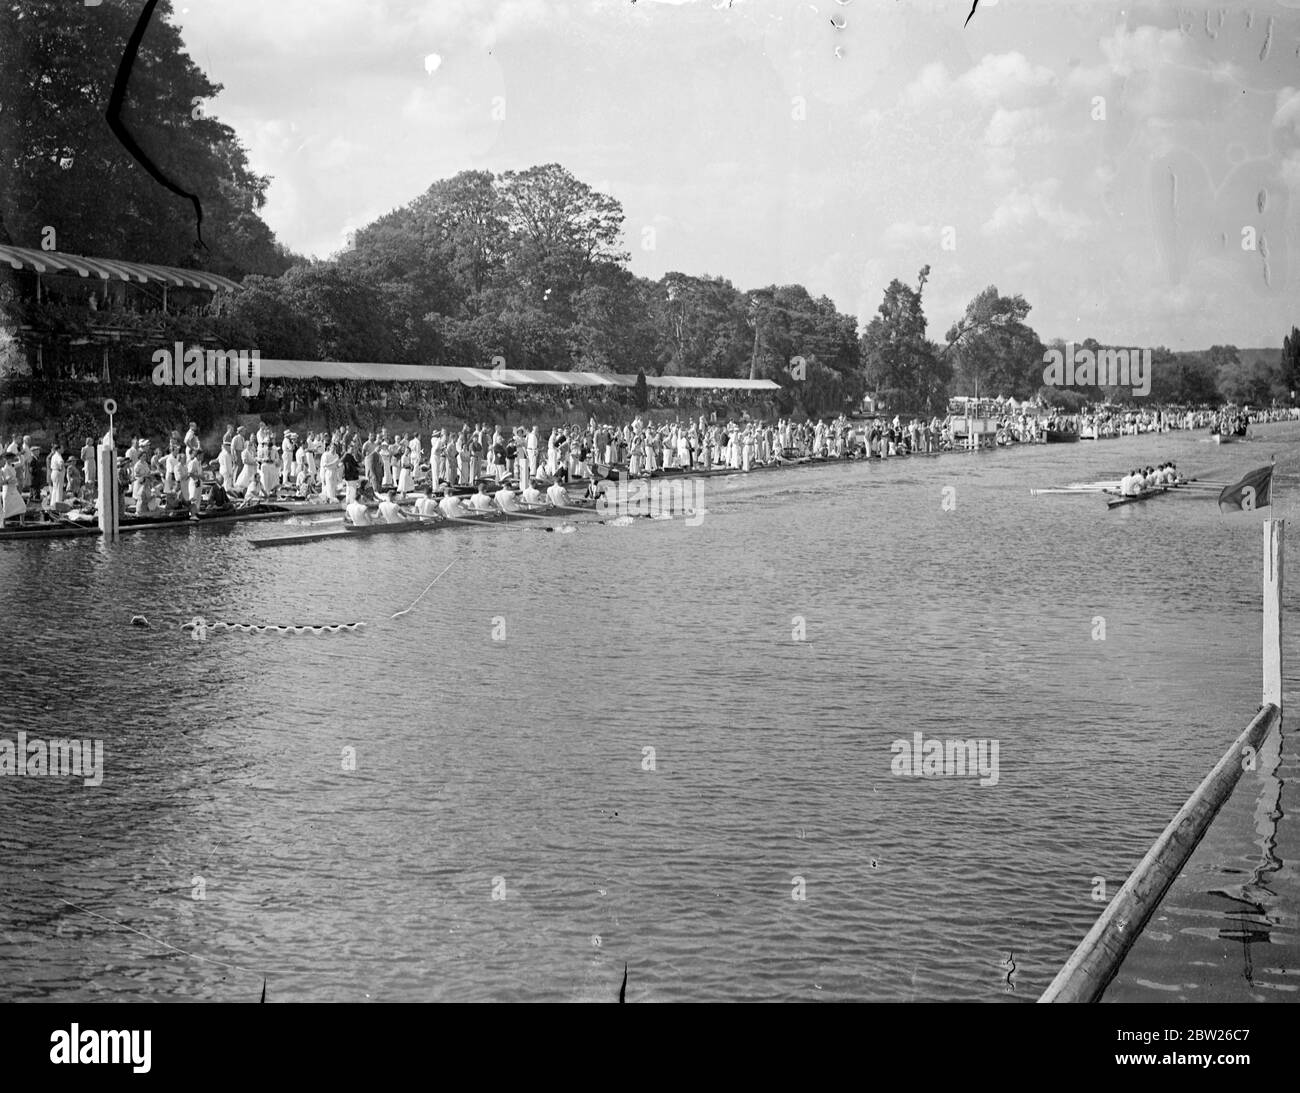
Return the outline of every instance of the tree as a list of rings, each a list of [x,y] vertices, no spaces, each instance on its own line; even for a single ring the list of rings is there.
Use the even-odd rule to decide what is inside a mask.
[[[1022,296],[1006,297],[999,295],[995,286],[989,286],[970,302],[963,317],[948,330],[944,354],[954,354],[958,363],[957,373],[961,381],[972,386],[976,394],[999,394],[1021,398],[1031,396],[1042,384],[1043,346],[1037,335],[1024,321],[1031,307]]]
[[[1288,398],[1294,402],[1294,392],[1300,389],[1300,328],[1293,326],[1289,335],[1283,338],[1283,351],[1280,366],[1280,381],[1286,389]]]
[[[890,392],[900,408],[936,410],[945,398],[952,368],[925,334],[927,323],[923,312],[921,296],[928,267],[922,271],[917,289],[912,289],[895,278],[886,289],[882,303],[861,337],[861,354],[867,382],[873,385],[877,393]]]
[[[573,320],[573,297],[591,282],[599,265],[626,263],[630,256],[620,249],[624,214],[617,200],[594,190],[556,163],[504,173],[499,187],[512,242],[509,261],[510,283],[518,306],[532,303],[566,324]]]
[[[418,363],[409,356],[411,334],[402,312],[407,305],[400,293],[370,284],[355,271],[331,262],[295,267],[279,278],[249,277],[240,291],[221,303],[224,313],[247,329],[250,339],[263,355],[274,358]]]
[[[159,185],[134,159],[109,128],[104,116],[122,52],[138,17],[138,6],[115,1],[89,6],[56,0],[13,0],[0,8],[0,176],[0,233],[19,246],[39,247],[46,227],[55,229],[56,249],[80,254],[203,268],[238,278],[248,272],[281,273],[293,262],[260,217],[270,179],[250,172],[245,152],[229,127],[201,113],[201,104],[219,92],[185,52],[167,0],[157,7],[130,77],[122,119],[151,160],[181,188],[200,196],[205,249],[196,248],[196,218],[191,203]]]

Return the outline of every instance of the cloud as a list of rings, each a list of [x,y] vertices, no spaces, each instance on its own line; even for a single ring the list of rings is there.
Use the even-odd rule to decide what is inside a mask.
[[[929,224],[921,224],[913,221],[891,223],[882,234],[882,245],[891,248],[902,248],[922,242],[936,242],[939,238],[940,226]]]
[[[924,66],[917,78],[903,90],[901,98],[905,105],[916,110],[927,109],[938,104],[949,105],[953,102],[971,102],[982,107],[993,105],[1013,109],[1045,101],[1058,81],[1056,74],[1048,67],[1031,64],[1020,52],[988,54],[976,65],[954,80],[941,62],[933,62]]]
[[[1051,229],[1055,236],[1062,241],[1075,241],[1085,238],[1093,222],[1086,216],[1069,210],[1055,197],[1060,185],[1058,180],[1053,179],[1035,184],[1028,188],[1018,188],[1004,197],[992,215],[981,228],[982,234],[989,237],[1013,234],[1023,235],[1041,225]]]

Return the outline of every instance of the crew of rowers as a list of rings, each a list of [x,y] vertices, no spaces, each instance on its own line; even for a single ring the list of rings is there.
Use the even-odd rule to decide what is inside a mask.
[[[369,507],[361,500],[354,500],[346,506],[347,519],[356,527],[402,523],[413,520],[479,518],[498,513],[519,513],[541,507],[562,508],[572,507],[567,490],[559,481],[552,482],[544,494],[533,484],[517,493],[509,484],[501,485],[494,494],[488,492],[485,482],[480,481],[476,492],[465,501],[453,494],[450,486],[444,486],[442,498],[435,503],[432,489],[426,485],[417,494],[412,513],[408,513],[394,501],[391,489],[382,492],[376,515],[372,517]]]
[[[1148,491],[1178,484],[1181,480],[1174,462],[1169,462],[1158,466],[1132,470],[1119,481],[1119,492],[1125,496],[1136,496]]]

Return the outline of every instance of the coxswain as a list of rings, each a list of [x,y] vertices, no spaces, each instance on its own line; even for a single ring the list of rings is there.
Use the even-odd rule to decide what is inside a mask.
[[[470,505],[474,511],[481,513],[492,511],[493,505],[491,496],[487,491],[485,482],[480,480],[477,491],[470,497]]]

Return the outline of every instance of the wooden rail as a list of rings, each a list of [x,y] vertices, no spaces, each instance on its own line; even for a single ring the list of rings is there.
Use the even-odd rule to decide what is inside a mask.
[[[1281,607],[1282,592],[1284,520],[1264,522],[1263,607],[1263,706],[1185,803],[1123,885],[1038,1001],[1043,1002],[1093,1002],[1099,999],[1120,968],[1122,961],[1246,769],[1255,769],[1255,758],[1269,732],[1281,721],[1282,685]]]

